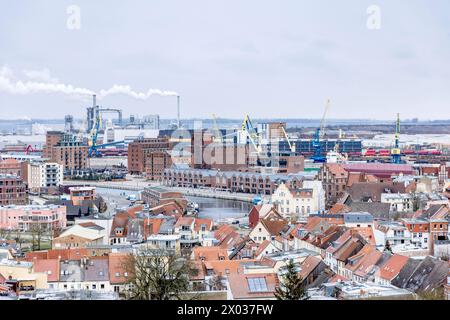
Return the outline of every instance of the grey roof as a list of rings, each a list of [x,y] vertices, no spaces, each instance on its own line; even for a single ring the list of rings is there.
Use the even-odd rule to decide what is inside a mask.
[[[344,213],[344,222],[347,223],[372,223],[373,221],[373,217],[370,213],[366,212],[347,212],[349,213]]]
[[[374,218],[379,219],[389,219],[390,205],[389,203],[373,202],[352,202],[348,205],[352,211],[357,212],[367,212],[373,215]]]
[[[174,217],[167,217],[167,219],[164,219],[163,223],[161,225],[159,230],[159,234],[168,234],[170,230],[172,232],[173,232],[175,228],[176,221]]]
[[[60,263],[60,281],[63,282],[79,282],[84,281],[84,273],[81,267],[81,262],[78,260],[62,260]]]
[[[130,242],[140,242],[144,240],[144,220],[142,219],[129,219],[128,222],[127,240]]]
[[[89,260],[88,260],[87,264],[84,269],[84,277],[85,281],[109,281],[109,270],[108,259],[91,259]]]
[[[66,206],[67,218],[69,220],[74,220],[76,216],[77,217],[84,217],[88,215],[89,215],[92,205],[96,206],[98,208],[100,204],[100,198],[99,198],[95,200],[83,200],[81,204],[82,205],[73,205],[72,201],[70,200],[52,200],[47,202],[46,204],[55,204],[59,205]]]
[[[403,289],[407,289],[413,292],[426,291],[436,288],[442,285],[446,280],[448,273],[448,262],[442,261],[430,256],[429,256],[422,260],[409,259],[406,265],[405,265],[397,276],[392,282],[393,285]]]

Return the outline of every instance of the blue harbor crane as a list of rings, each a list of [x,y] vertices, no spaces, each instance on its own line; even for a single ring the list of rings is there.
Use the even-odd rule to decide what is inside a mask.
[[[324,135],[326,116],[330,106],[331,101],[328,98],[326,105],[323,116],[321,120],[320,126],[317,128],[313,138],[312,145],[314,149],[314,154],[311,158],[314,162],[315,163],[324,163],[326,162],[326,158],[322,153],[322,148],[321,141]]]

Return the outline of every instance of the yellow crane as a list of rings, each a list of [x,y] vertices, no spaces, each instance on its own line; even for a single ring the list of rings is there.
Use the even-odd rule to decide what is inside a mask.
[[[260,138],[251,121],[249,115],[246,115],[246,116],[243,123],[242,124],[242,131],[247,132],[249,138],[251,143],[252,143],[256,150],[258,154],[261,153]]]

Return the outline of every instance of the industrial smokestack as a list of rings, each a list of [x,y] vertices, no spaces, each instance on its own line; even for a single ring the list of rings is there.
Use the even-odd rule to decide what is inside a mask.
[[[177,95],[177,127],[180,128],[180,123],[181,125],[180,120],[180,97],[181,96]]]
[[[97,105],[96,100],[96,94],[93,94],[93,107],[94,109]]]

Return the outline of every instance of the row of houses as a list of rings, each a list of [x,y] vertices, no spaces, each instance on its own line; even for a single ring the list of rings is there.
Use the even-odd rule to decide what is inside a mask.
[[[95,256],[86,249],[81,248],[77,249],[60,249],[27,253],[25,259],[21,261],[4,259],[0,261],[0,279],[3,279],[3,285],[8,285],[16,293],[38,290],[48,290],[58,292],[81,291],[79,290],[98,292],[119,292],[125,290],[129,276],[124,265],[127,261],[128,253],[110,252],[101,256]]]
[[[256,172],[224,171],[202,169],[180,168],[169,168],[164,170],[162,181],[163,185],[174,187],[199,188],[210,188],[235,192],[247,193],[261,195],[272,195],[278,186],[282,183],[288,184],[293,187],[300,186],[302,181],[306,179],[311,179],[315,176],[307,172],[302,172],[287,174],[272,174]]]

